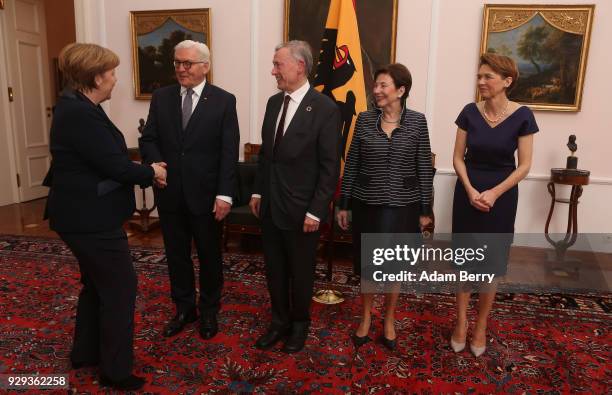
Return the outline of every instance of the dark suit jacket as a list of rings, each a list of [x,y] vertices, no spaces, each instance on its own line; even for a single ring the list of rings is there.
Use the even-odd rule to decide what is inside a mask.
[[[52,166],[43,184],[50,187],[45,215],[50,219],[50,227],[58,232],[100,232],[119,228],[127,218],[131,216],[135,209],[134,184],[148,186],[152,184],[154,172],[150,166],[136,164],[129,159],[124,137],[106,115],[104,111],[79,92],[67,91],[61,96],[55,108],[50,135],[50,149],[52,157]]]
[[[155,199],[160,210],[175,212],[184,198],[191,213],[197,215],[212,212],[216,195],[233,196],[235,191],[235,177],[240,139],[235,96],[207,82],[186,128],[182,131],[182,117],[180,85],[176,84],[156,90],[153,95],[146,125],[139,141],[141,154],[145,163],[166,162],[168,174],[166,189],[155,188]]]
[[[328,97],[310,88],[302,100],[283,137],[275,155],[273,149],[276,130],[276,122],[283,103],[284,91],[272,96],[268,101],[262,128],[262,143],[254,192],[262,196],[260,215],[263,219],[269,210],[274,223],[278,227],[286,230],[302,228],[307,211],[322,220],[327,216],[330,202],[336,189],[339,175],[340,153],[340,115],[337,105]]]

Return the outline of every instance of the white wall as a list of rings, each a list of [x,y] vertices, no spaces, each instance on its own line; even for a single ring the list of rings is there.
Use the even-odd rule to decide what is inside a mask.
[[[456,128],[453,122],[463,106],[474,99],[475,83],[482,25],[483,0],[400,0],[398,14],[397,49],[397,61],[406,64],[413,74],[413,86],[409,106],[428,115],[433,150],[437,155],[436,199],[435,204],[437,227],[440,231],[450,231],[453,191],[456,178],[452,166],[452,152]],[[612,27],[604,22],[612,16],[612,3],[606,0],[592,1],[558,0],[555,4],[596,4],[581,112],[573,113],[537,111],[536,116],[541,132],[537,134],[533,165],[528,179],[521,183],[518,217],[516,223],[517,232],[542,232],[550,205],[550,198],[546,189],[550,168],[565,166],[567,136],[572,133],[578,135],[580,167],[591,171],[591,185],[585,187],[579,208],[579,229],[583,232],[612,232],[612,211],[606,207],[612,196],[612,157],[610,153],[612,122],[604,116],[604,106],[608,106],[607,95],[612,89],[612,84],[606,75],[612,62],[610,51],[605,49],[606,37],[612,37]],[[283,0],[267,0],[265,8],[259,12],[260,27],[257,32],[262,55],[282,36]],[[251,78],[259,78],[259,93],[256,97],[260,126],[266,99],[275,89],[268,81],[269,55],[259,60],[260,72]],[[550,231],[565,232],[567,205],[557,204]],[[510,0],[503,3],[549,3],[545,1],[526,1]],[[251,131],[251,142],[259,142],[259,130]],[[568,188],[559,187],[558,196],[568,196]]]
[[[606,98],[612,89],[612,82],[606,77],[612,64],[612,56],[608,48],[612,27],[607,21],[612,15],[612,3],[606,0],[594,1],[556,0],[554,4],[596,4],[584,90],[582,110],[576,113],[541,111],[534,113],[541,131],[536,135],[533,165],[528,179],[521,183],[518,214],[516,224],[517,232],[542,232],[551,201],[546,188],[551,167],[565,167],[567,135],[577,134],[579,167],[591,171],[592,185],[585,187],[579,208],[579,229],[583,232],[610,232],[612,228],[612,210],[607,208],[612,195],[612,157],[610,153],[612,122],[604,113],[610,106]],[[427,108],[432,139],[432,150],[437,153],[436,208],[438,227],[441,231],[449,231],[452,194],[455,178],[452,168],[452,147],[456,130],[454,120],[463,106],[474,99],[475,81],[480,44],[484,0],[449,1],[445,0],[413,1],[402,0],[400,11],[400,25],[406,25],[406,35],[398,38],[398,61],[410,64],[410,55],[404,57],[403,50],[415,57],[415,69],[422,70],[428,59],[424,47],[421,53],[416,54],[408,49],[421,47],[416,41],[423,41],[424,30],[419,19],[431,19],[435,28],[429,37],[430,73],[423,75],[430,83],[425,104],[417,95],[413,107],[419,109]],[[552,230],[560,232],[565,230],[567,205],[556,205]],[[545,4],[549,1],[536,1],[504,0],[506,4]],[[567,188],[560,188],[560,194],[567,193]],[[431,5],[428,10],[424,3]]]
[[[172,8],[211,8],[211,31],[212,39],[211,52],[213,72],[213,83],[234,94],[237,99],[237,107],[242,140],[246,142],[249,136],[249,120],[250,86],[249,72],[251,57],[250,34],[250,1],[202,0],[184,0],[170,4],[165,0],[132,0],[128,1],[105,1],[105,44],[119,55],[122,62],[117,71],[117,75],[120,82],[115,89],[109,106],[110,116],[120,129],[126,134],[128,146],[137,146],[137,127],[139,118],[147,118],[149,101],[135,101],[132,74],[132,48],[129,15],[130,11],[165,9]]]
[[[127,136],[128,144],[134,146],[137,140],[137,119],[147,115],[148,102],[133,100],[131,40],[129,28],[129,10],[181,8],[211,8],[214,83],[237,95],[242,144],[260,141],[260,128],[267,98],[276,91],[270,72],[273,47],[283,39],[284,0],[180,0],[169,5],[165,0],[134,0],[110,1],[74,0],[89,5],[95,12],[85,12],[89,21],[80,30],[96,30],[88,36],[117,52],[123,61],[118,71],[119,81],[108,109],[111,117]],[[451,159],[455,131],[454,120],[463,106],[474,99],[475,79],[480,43],[484,0],[399,0],[397,46],[397,61],[406,64],[413,73],[414,82],[409,106],[428,115],[433,150],[437,155],[436,197],[435,204],[437,227],[440,231],[449,231],[453,189],[455,180]],[[579,208],[579,224],[581,232],[612,232],[612,212],[607,205],[612,199],[612,157],[610,153],[612,125],[609,115],[609,94],[612,90],[612,83],[609,77],[612,55],[608,48],[612,32],[612,3],[608,0],[554,0],[555,4],[596,4],[581,113],[539,112],[535,113],[540,129],[535,140],[534,162],[530,175],[520,186],[519,210],[516,224],[517,232],[542,232],[550,202],[546,188],[550,167],[564,167],[567,151],[565,144],[570,133],[577,134],[579,166],[591,171],[592,184],[585,187]],[[564,231],[567,206],[557,206],[553,224],[553,231]],[[552,2],[539,0],[503,0],[507,4],[544,4]]]
[[[433,150],[437,155],[436,199],[435,204],[437,227],[440,231],[450,231],[450,221],[452,210],[452,195],[456,178],[452,169],[452,151],[456,129],[454,121],[461,108],[467,103],[474,100],[475,80],[480,44],[484,0],[400,0],[398,14],[397,49],[397,61],[406,64],[412,72],[414,81],[409,106],[428,115]],[[606,206],[612,197],[612,157],[610,153],[612,122],[604,114],[604,108],[609,105],[606,98],[612,90],[612,84],[606,75],[612,62],[611,52],[606,49],[606,37],[612,37],[612,27],[604,22],[612,16],[612,3],[606,0],[592,1],[558,0],[557,4],[595,3],[596,7],[584,88],[582,111],[577,113],[547,112],[535,112],[541,132],[537,135],[533,166],[529,177],[521,184],[519,206],[516,228],[518,232],[543,232],[550,201],[546,187],[551,167],[564,167],[567,152],[565,145],[568,134],[577,134],[579,146],[580,167],[591,170],[592,185],[586,186],[579,207],[579,229],[584,232],[612,232],[612,211]],[[267,0],[265,8],[260,12],[260,48],[269,48],[282,36],[283,0]],[[259,126],[261,122],[266,98],[273,90],[267,79],[270,59],[263,57],[260,61],[260,82],[260,93],[256,96],[259,109]],[[564,232],[566,223],[567,205],[556,205],[550,231]],[[252,141],[259,142],[258,132],[251,131]],[[568,194],[568,188],[560,187],[557,194]],[[504,3],[529,3],[524,1],[510,0]],[[531,1],[530,3],[547,3],[546,1]]]
[[[254,33],[257,37],[254,50],[254,63],[256,68],[251,76],[256,82],[256,91],[253,92],[252,100],[254,100],[254,119],[256,119],[255,130],[251,130],[250,134],[251,138],[250,142],[257,143],[261,143],[261,126],[263,121],[266,104],[269,97],[277,92],[274,78],[271,75],[272,63],[272,59],[274,52],[274,47],[280,43],[283,39],[284,0],[253,0],[254,6],[258,6],[256,10],[257,29]]]

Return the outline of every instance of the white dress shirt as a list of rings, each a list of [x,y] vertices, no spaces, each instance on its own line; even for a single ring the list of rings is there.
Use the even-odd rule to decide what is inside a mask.
[[[304,97],[310,88],[310,84],[307,80],[302,86],[291,93],[285,93],[285,96],[291,97],[288,103],[287,112],[285,116],[285,121],[283,129],[283,137],[288,127]],[[278,128],[279,121],[282,115],[282,106],[276,121],[275,132]],[[317,217],[308,212],[307,211],[306,216],[319,222],[320,222],[320,218]],[[257,194],[253,194],[252,197],[261,198],[261,195]]]
[[[206,79],[204,79],[200,84],[192,88],[192,114],[194,112],[206,83]],[[185,97],[188,87],[181,86],[180,94],[181,96],[181,105],[184,101]]]
[[[291,122],[301,102],[308,91],[310,87],[309,81],[305,81],[307,82],[299,88],[293,92],[285,95],[290,97],[288,104],[287,112],[285,117],[285,121],[283,129],[283,136]],[[282,106],[279,112],[275,125],[275,132],[278,128],[278,124],[280,120],[282,113]]]
[[[206,78],[200,84],[192,88],[192,115],[198,103],[206,83]],[[232,197],[223,195],[217,195],[216,198],[217,199],[224,201],[230,204],[234,203],[233,202]],[[181,86],[180,92],[181,98],[181,104],[185,99],[188,87]],[[213,206],[213,213],[215,210]]]

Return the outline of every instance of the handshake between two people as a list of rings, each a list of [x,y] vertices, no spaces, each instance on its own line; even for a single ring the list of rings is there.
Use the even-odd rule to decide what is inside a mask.
[[[164,162],[156,162],[151,164],[155,174],[154,179],[154,183],[155,187],[162,189],[167,187],[167,164]],[[231,209],[231,203],[225,201],[219,198],[217,198],[214,205],[213,212],[217,221],[222,221],[229,213]]]
[[[164,189],[167,185],[167,169],[166,171],[167,164],[164,162],[158,162],[150,164],[155,173],[154,180],[154,185],[159,188]]]

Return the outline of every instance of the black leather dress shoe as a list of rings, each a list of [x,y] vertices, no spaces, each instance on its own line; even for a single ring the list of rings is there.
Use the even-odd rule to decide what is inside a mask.
[[[196,321],[198,317],[194,310],[193,312],[187,313],[179,313],[170,321],[167,324],[164,328],[163,333],[162,333],[164,337],[170,337],[175,335],[181,332],[186,324],[191,323]]]
[[[283,347],[281,351],[285,353],[294,353],[298,352],[302,350],[305,344],[308,335],[309,325],[306,323],[293,323],[291,333],[285,342]]]
[[[289,328],[273,328],[271,327],[262,335],[258,338],[255,344],[255,348],[262,350],[267,350],[273,347],[277,342],[286,337],[289,332]]]
[[[207,340],[213,338],[218,332],[218,324],[216,314],[211,316],[202,316],[200,320],[200,324],[199,331],[201,338]]]
[[[133,391],[138,390],[142,388],[146,382],[145,379],[134,375],[131,375],[125,379],[114,381],[104,376],[100,376],[99,382],[101,386],[106,387],[112,387],[113,389],[125,391]]]

